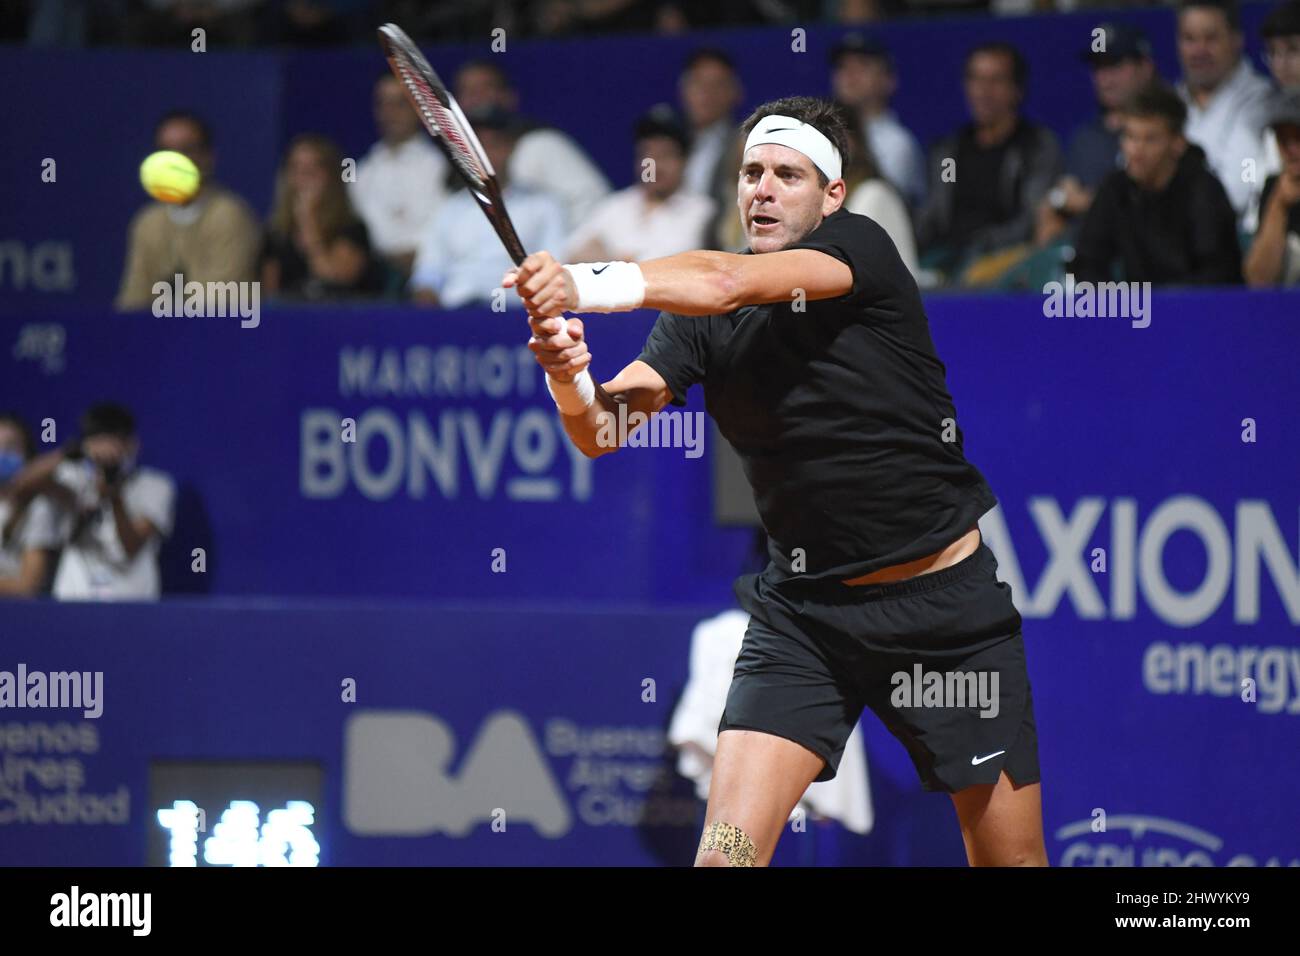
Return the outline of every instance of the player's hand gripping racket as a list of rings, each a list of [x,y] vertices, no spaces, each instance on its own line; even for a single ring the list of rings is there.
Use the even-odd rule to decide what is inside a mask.
[[[388,23],[378,29],[379,40],[389,64],[427,130],[469,188],[470,192],[494,228],[515,265],[520,265],[527,255],[507,212],[495,172],[478,139],[455,99],[410,38],[396,24]],[[566,344],[574,344],[566,332]]]

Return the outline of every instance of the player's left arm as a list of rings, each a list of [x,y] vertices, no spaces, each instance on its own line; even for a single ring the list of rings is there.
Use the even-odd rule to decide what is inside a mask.
[[[640,307],[669,311],[682,315],[709,315],[730,312],[746,305],[791,301],[801,293],[808,301],[847,295],[853,288],[853,272],[847,264],[825,253],[807,248],[749,255],[712,251],[694,251],[642,262],[639,267],[645,283],[645,295]],[[505,286],[516,286],[530,313],[536,316],[553,316],[565,311],[581,311],[573,279],[548,252],[539,252],[529,256],[519,268],[506,274]]]
[[[813,249],[794,249],[754,255],[709,251],[694,251],[644,262],[640,265],[646,284],[644,307],[688,315],[705,315],[727,313],[747,305],[792,301],[802,291],[805,300],[816,300],[844,296],[853,289],[853,273],[848,265],[828,254]]]

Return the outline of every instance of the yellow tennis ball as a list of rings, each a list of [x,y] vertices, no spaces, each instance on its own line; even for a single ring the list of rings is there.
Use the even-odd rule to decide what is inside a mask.
[[[155,152],[144,160],[140,168],[140,180],[145,191],[159,201],[170,203],[184,203],[191,199],[198,190],[200,183],[200,172],[188,157],[178,152],[164,150]]]

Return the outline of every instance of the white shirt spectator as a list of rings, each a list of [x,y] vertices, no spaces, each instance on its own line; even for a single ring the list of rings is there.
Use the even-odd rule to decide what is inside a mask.
[[[882,175],[894,185],[912,208],[919,207],[924,198],[926,183],[926,166],[924,156],[918,142],[911,132],[901,124],[891,111],[885,111],[863,123],[863,133]]]
[[[56,550],[61,545],[56,511],[50,501],[43,496],[38,496],[29,503],[23,515],[0,543],[0,577],[7,578],[17,576],[21,570],[23,554],[31,549]],[[4,531],[13,513],[12,501],[0,499],[0,534]]]
[[[849,212],[866,216],[877,222],[883,228],[893,241],[904,263],[915,278],[918,273],[919,266],[911,219],[907,209],[899,195],[889,184],[878,178],[862,182],[846,200],[845,207]]]
[[[434,217],[419,247],[409,285],[410,290],[429,289],[436,293],[442,308],[457,308],[473,302],[492,302],[493,290],[500,289],[503,275],[513,264],[491,224],[471,196],[463,189],[449,198]],[[527,251],[555,251],[563,248],[566,230],[564,209],[557,198],[547,193],[526,189],[510,184],[503,190],[503,198],[520,239]],[[503,290],[508,305],[523,307],[515,289]]]
[[[703,130],[695,131],[692,135],[691,147],[686,162],[683,178],[683,188],[689,192],[704,195],[711,195],[715,171],[736,130],[735,124],[725,117]]]
[[[568,248],[573,255],[586,243],[597,239],[613,256],[639,262],[701,248],[707,227],[713,216],[715,205],[710,198],[679,189],[662,202],[652,204],[647,201],[646,191],[639,186],[631,186],[604,198],[569,238]]]
[[[372,245],[382,254],[393,256],[414,251],[447,194],[445,180],[449,162],[421,132],[394,147],[381,140],[375,143],[358,165],[356,181],[348,185],[350,198],[366,225]]]
[[[597,201],[610,192],[610,186],[606,178],[571,138],[556,129],[541,128],[523,134],[516,143],[509,161],[509,181],[519,187],[552,194],[559,199],[564,209],[566,223],[582,222]],[[511,205],[510,212],[513,220],[516,212]]]
[[[719,726],[750,615],[734,608],[702,621],[693,630],[690,651],[689,678],[669,722],[668,741],[678,751],[677,772],[694,782],[698,799],[707,801],[717,743]],[[874,816],[862,728],[855,725],[846,743],[835,779],[811,783],[789,818],[795,819],[801,806],[807,812],[835,820],[854,833],[867,834],[873,830]]]
[[[1209,166],[1224,186],[1234,210],[1241,218],[1247,213],[1253,193],[1262,187],[1263,180],[1257,170],[1253,182],[1243,181],[1243,161],[1249,160],[1258,167],[1262,157],[1263,143],[1262,134],[1272,87],[1243,57],[1238,66],[1220,88],[1214,92],[1204,108],[1197,105],[1183,82],[1178,84],[1178,93],[1187,105],[1188,115],[1185,131],[1186,138],[1204,149]]]
[[[173,525],[176,493],[173,480],[161,471],[139,466],[124,479],[122,498],[128,517],[147,519],[157,530],[132,559],[126,556],[109,502],[98,502],[96,470],[84,461],[61,462],[54,472],[54,479],[76,498],[76,511],[96,508],[86,519],[65,507],[61,516],[60,537],[66,541],[54,580],[53,595],[58,600],[157,600],[162,592],[158,559],[162,539],[170,535]]]

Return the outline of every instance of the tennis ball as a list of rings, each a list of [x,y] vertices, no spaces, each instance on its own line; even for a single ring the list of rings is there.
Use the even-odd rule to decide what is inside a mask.
[[[191,199],[198,190],[200,183],[200,174],[194,163],[187,157],[179,152],[163,150],[155,152],[144,160],[140,168],[140,180],[145,191],[159,201],[170,203],[184,203]]]

